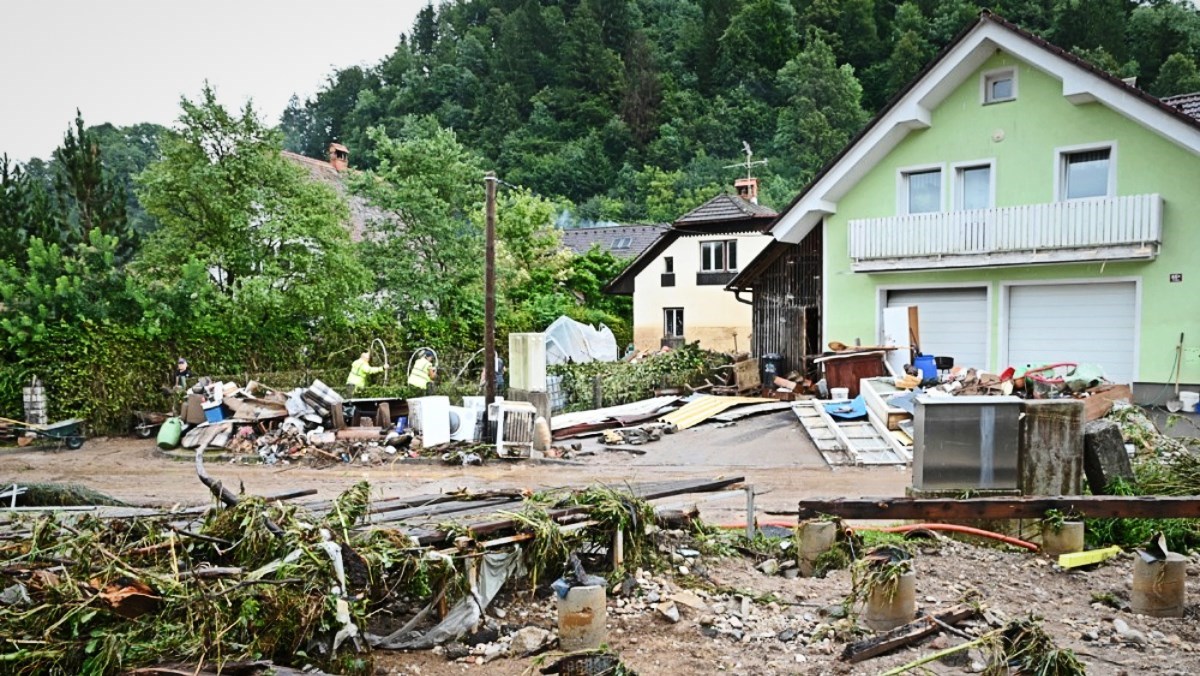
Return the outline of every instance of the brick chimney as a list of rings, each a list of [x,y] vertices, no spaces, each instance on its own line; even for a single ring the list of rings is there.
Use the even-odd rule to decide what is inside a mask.
[[[741,178],[735,180],[734,185],[738,195],[744,199],[758,205],[758,179],[753,177]]]
[[[328,150],[328,157],[330,165],[332,165],[337,172],[345,172],[348,168],[349,151],[345,146],[338,143],[331,143]]]

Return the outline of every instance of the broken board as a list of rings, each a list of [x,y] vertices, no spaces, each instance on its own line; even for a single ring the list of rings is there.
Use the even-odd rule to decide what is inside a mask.
[[[802,425],[827,462],[832,465],[906,465],[910,460],[897,449],[895,440],[881,432],[872,421],[857,421],[837,422],[825,411],[824,402],[811,400],[793,403],[793,408]]]

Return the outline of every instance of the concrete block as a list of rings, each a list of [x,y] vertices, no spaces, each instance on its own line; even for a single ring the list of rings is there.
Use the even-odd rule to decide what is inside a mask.
[[[1027,400],[1021,405],[1024,416],[1019,437],[1018,486],[1023,495],[1078,495],[1082,493],[1084,454],[1084,439],[1083,430],[1085,407],[1083,402],[1075,400]]]
[[[1089,487],[1094,495],[1109,494],[1109,486],[1114,479],[1120,478],[1132,480],[1134,476],[1119,425],[1111,420],[1096,420],[1086,424],[1084,428],[1084,441],[1085,445],[1084,468]]]

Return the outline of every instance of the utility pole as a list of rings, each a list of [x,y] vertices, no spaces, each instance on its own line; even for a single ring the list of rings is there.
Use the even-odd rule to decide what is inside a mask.
[[[485,174],[486,197],[485,222],[485,316],[484,362],[485,384],[485,404],[490,406],[496,395],[496,385],[495,358],[496,354],[495,337],[495,244],[496,188],[497,178],[494,172],[490,171]]]

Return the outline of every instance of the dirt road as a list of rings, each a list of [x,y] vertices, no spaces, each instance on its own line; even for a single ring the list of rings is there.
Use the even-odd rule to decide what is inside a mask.
[[[828,468],[789,411],[748,419],[731,426],[703,425],[640,447],[647,453],[640,456],[606,451],[594,440],[582,440],[584,450],[596,453],[573,461],[513,462],[493,461],[482,467],[458,467],[401,460],[374,466],[344,465],[317,470],[299,465],[276,466],[208,462],[208,471],[229,486],[243,485],[247,493],[268,494],[303,488],[316,488],[320,497],[330,497],[363,479],[371,482],[382,498],[465,488],[476,490],[507,488],[544,489],[567,486],[584,486],[597,481],[613,484],[668,481],[673,479],[742,476],[755,487],[760,518],[763,510],[793,510],[798,499],[805,496],[856,496],[901,495],[911,479],[909,472],[890,468]],[[89,440],[80,451],[11,449],[0,451],[0,481],[79,483],[132,504],[161,506],[202,504],[210,499],[205,488],[197,481],[192,463],[164,457],[149,439],[116,438]],[[706,520],[719,521],[744,518],[744,503],[735,499],[720,499],[699,504]]]

